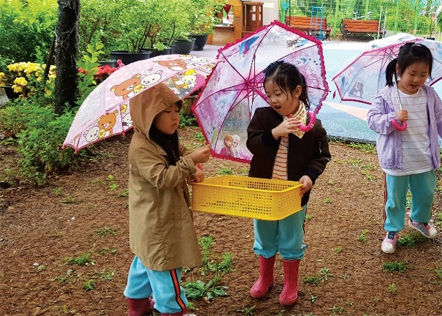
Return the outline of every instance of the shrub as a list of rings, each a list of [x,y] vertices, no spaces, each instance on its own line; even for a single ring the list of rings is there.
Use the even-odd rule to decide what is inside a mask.
[[[0,56],[9,58],[15,61],[34,61],[45,62],[49,53],[49,49],[53,41],[58,15],[58,8],[57,1],[53,0],[30,0],[26,1],[16,0],[0,0]]]
[[[42,185],[46,182],[48,175],[67,167],[74,157],[74,152],[70,147],[65,150],[61,148],[62,142],[68,131],[74,117],[73,112],[67,112],[59,116],[56,115],[53,108],[49,107],[29,106],[30,113],[28,117],[35,118],[27,123],[27,128],[18,134],[18,144],[20,176],[38,185]]]

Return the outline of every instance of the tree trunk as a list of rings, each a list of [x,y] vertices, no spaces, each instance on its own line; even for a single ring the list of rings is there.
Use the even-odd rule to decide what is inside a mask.
[[[79,0],[58,0],[59,8],[59,19],[57,24],[56,33],[55,58],[57,73],[55,84],[55,95],[56,99],[55,110],[56,114],[62,114],[65,108],[74,106],[78,95],[78,73],[76,64],[78,57],[78,36],[79,28],[80,6]]]

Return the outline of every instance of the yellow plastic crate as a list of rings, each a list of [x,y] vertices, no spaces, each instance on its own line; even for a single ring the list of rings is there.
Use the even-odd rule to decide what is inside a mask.
[[[219,176],[217,177],[209,178],[200,183],[194,183],[192,191],[192,210],[197,211],[246,217],[265,220],[280,220],[302,209],[301,205],[300,186],[299,182],[273,179],[265,179],[242,176]]]

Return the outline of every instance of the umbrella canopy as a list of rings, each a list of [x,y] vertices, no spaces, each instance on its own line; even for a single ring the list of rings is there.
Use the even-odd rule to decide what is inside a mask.
[[[442,44],[436,41],[421,38],[405,33],[401,33],[388,37],[372,41],[368,43],[368,48],[365,50],[336,75],[332,79],[336,86],[342,101],[353,101],[370,104],[377,95],[380,90],[386,85],[385,70],[390,61],[396,58],[402,45],[411,42],[419,43],[428,47],[433,55],[433,66],[432,73],[428,80],[427,84],[432,85],[442,78]]]
[[[161,55],[156,57],[132,63],[119,69],[113,73],[93,90],[80,107],[76,115],[62,147],[71,147],[76,151],[98,141],[123,133],[132,127],[132,120],[130,116],[130,99],[162,81],[182,99],[197,90],[204,84],[207,77],[211,72],[216,63],[216,60],[189,55]]]
[[[250,162],[251,154],[246,147],[247,127],[256,109],[260,107],[269,106],[263,84],[264,75],[263,71],[272,62],[281,60],[296,65],[306,79],[308,96],[311,104],[310,113],[312,117],[318,112],[329,90],[326,79],[323,52],[321,42],[303,33],[288,27],[277,21],[270,24],[260,29],[234,44],[228,45],[219,50],[217,58],[219,62],[210,76],[197,101],[192,108],[205,137],[211,148],[212,156],[246,162]]]

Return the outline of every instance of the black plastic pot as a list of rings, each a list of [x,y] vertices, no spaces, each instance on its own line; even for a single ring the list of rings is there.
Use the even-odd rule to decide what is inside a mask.
[[[203,34],[205,35],[193,35],[191,36],[195,38],[195,43],[193,49],[193,50],[198,51],[204,50],[203,49],[204,47],[207,42],[208,38],[208,34]]]
[[[6,86],[0,86],[0,88],[3,88],[6,94],[6,95],[10,100],[18,98],[20,95],[20,93],[18,93],[14,92],[12,85],[8,85]]]
[[[190,54],[194,46],[195,40],[195,38],[190,38],[189,40],[185,39],[180,39],[175,42],[172,53],[175,54]]]
[[[147,59],[151,57],[151,52],[149,51],[144,51],[136,53],[132,53],[127,51],[111,51],[110,58],[116,60],[120,59],[125,65],[129,64],[136,61]]]
[[[159,51],[161,50],[151,49],[150,48],[151,53],[150,58],[162,55],[167,55],[171,54],[172,50],[172,48],[166,48],[166,49]]]
[[[107,65],[113,68],[118,67],[118,65],[117,60],[113,59],[110,60],[100,61],[97,62],[102,66]]]

